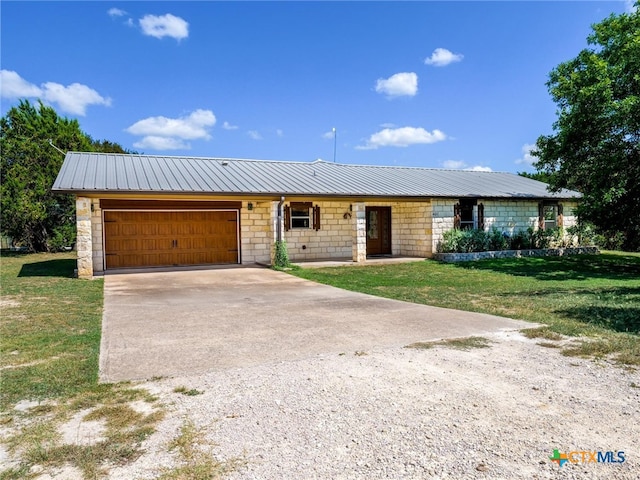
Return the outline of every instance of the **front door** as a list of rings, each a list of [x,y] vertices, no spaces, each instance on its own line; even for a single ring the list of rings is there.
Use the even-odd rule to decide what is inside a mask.
[[[391,207],[375,207],[366,207],[366,224],[367,238],[366,251],[368,256],[373,255],[380,255],[391,254]]]

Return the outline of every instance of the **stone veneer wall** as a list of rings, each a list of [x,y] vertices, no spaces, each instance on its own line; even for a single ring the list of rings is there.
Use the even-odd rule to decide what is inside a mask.
[[[80,278],[93,278],[93,265],[92,254],[93,250],[92,241],[91,214],[91,199],[80,196],[76,198],[76,220],[77,236],[76,240],[77,260],[77,276]]]
[[[274,234],[277,202],[268,201],[251,201],[253,208],[250,212],[248,206],[249,201],[243,201],[240,216],[241,260],[241,264],[262,263],[271,263],[271,253],[274,240]]]
[[[438,253],[434,254],[434,259],[446,263],[452,263],[474,261],[486,259],[503,258],[537,257],[554,256],[563,256],[585,254],[590,254],[592,255],[600,253],[597,247],[593,246],[591,247],[574,247],[550,249],[536,249],[514,250],[490,251],[466,253]]]
[[[312,228],[283,230],[283,237],[287,244],[290,261],[299,261],[334,258],[352,258],[353,227],[357,213],[348,209],[352,203],[344,201],[314,201],[312,205],[320,207],[321,228],[317,231]],[[347,213],[351,215],[344,218]],[[289,205],[288,200],[284,205]],[[276,213],[274,210],[274,221]]]
[[[538,228],[538,210],[539,200],[507,200],[486,199],[479,198],[478,202],[484,204],[484,210],[485,230],[487,231],[494,227],[501,231],[511,234],[525,230],[530,227]],[[441,239],[444,232],[452,229],[454,225],[453,210],[459,199],[434,199],[432,203],[433,231],[432,251],[436,252],[438,243]],[[563,225],[565,229],[575,225],[577,221],[575,213],[577,202],[573,201],[560,200],[557,202],[563,205]]]
[[[94,273],[104,273],[103,228],[102,211],[100,207],[100,199],[91,199],[93,210],[91,214],[91,226],[92,234],[93,254],[92,256]]]

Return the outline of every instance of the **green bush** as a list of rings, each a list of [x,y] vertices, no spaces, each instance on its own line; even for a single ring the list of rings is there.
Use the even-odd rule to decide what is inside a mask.
[[[276,241],[275,246],[274,267],[281,268],[285,268],[290,266],[290,261],[288,255],[287,247],[286,243],[283,239],[282,241]]]
[[[467,253],[489,251],[555,248],[568,247],[574,244],[575,235],[565,235],[562,228],[558,228],[546,230],[534,230],[533,226],[524,231],[518,231],[511,236],[492,226],[491,231],[487,232],[480,230],[464,230],[454,229],[444,232],[442,239],[438,244],[437,253]]]

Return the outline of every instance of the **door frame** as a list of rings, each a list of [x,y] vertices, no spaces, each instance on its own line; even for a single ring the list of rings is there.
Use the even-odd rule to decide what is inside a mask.
[[[211,211],[224,211],[235,212],[236,216],[236,232],[237,260],[236,264],[241,264],[242,253],[241,250],[241,241],[240,234],[241,230],[240,221],[240,210],[236,208],[212,208],[172,209],[156,208],[154,209],[118,208],[101,209],[102,243],[103,258],[102,262],[103,271],[107,273],[106,260],[106,238],[105,217],[105,213],[114,211],[121,212],[162,212],[169,213],[178,212]],[[127,268],[167,268],[165,267],[124,267]]]
[[[367,246],[366,256],[373,255],[391,255],[393,250],[392,249],[392,206],[385,206],[371,205],[369,206],[365,206],[365,211],[366,227],[369,223],[369,212],[372,210],[380,211],[383,210],[388,212],[388,218],[389,226],[387,234],[388,252],[373,253],[369,253]],[[366,239],[368,245],[369,239],[367,234]],[[380,228],[378,233],[381,234]]]

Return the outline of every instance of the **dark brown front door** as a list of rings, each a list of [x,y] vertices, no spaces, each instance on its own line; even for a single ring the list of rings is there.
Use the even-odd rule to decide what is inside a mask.
[[[391,207],[366,207],[367,252],[367,255],[378,255],[391,254]]]
[[[104,211],[105,252],[107,269],[133,267],[238,263],[237,211]]]

